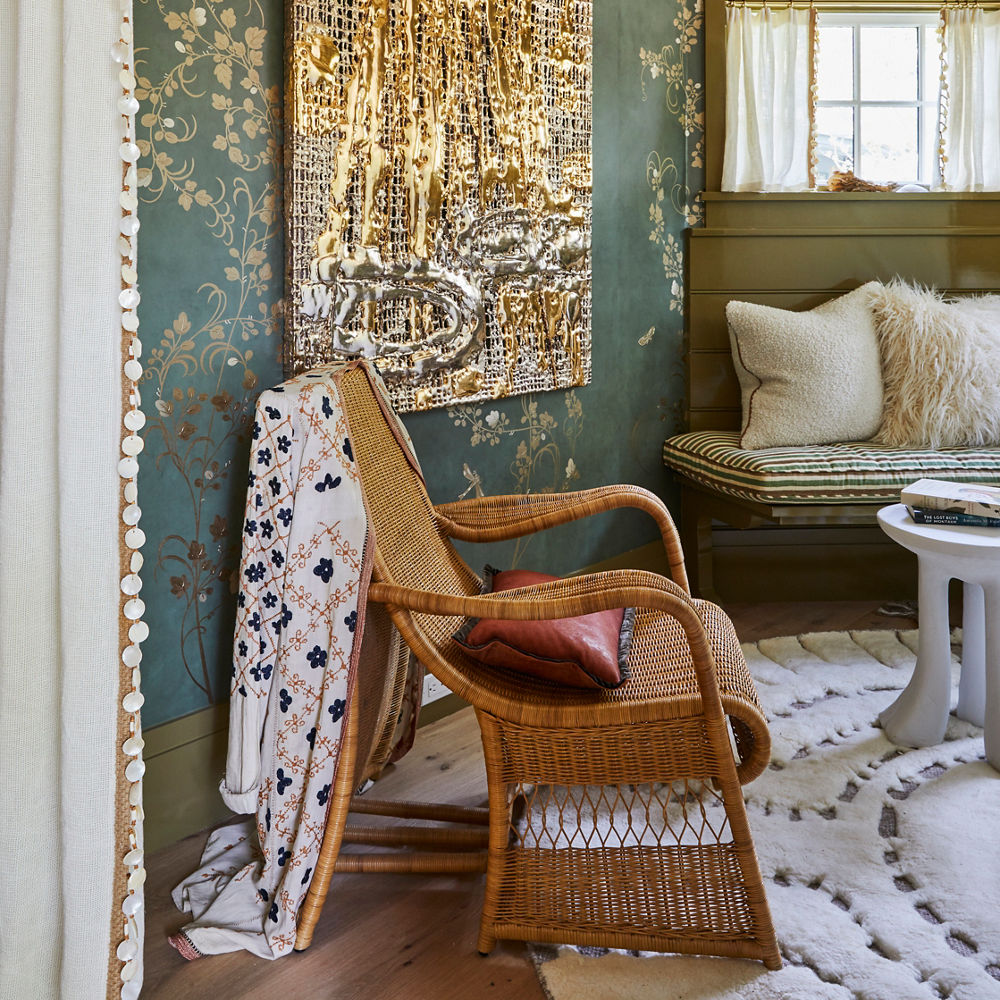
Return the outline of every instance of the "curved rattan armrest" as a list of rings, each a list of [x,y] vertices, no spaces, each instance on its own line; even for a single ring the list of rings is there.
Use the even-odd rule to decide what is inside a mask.
[[[568,578],[493,594],[474,596],[436,593],[373,581],[368,592],[369,599],[408,611],[435,615],[481,617],[511,620],[539,620],[570,617],[601,611],[626,607],[646,608],[667,613],[678,621],[686,636],[706,717],[721,720],[724,716],[712,651],[702,620],[691,597],[676,583],[656,573],[637,570],[614,570]]]
[[[628,485],[613,485],[581,491],[556,494],[524,495],[520,494],[475,498],[435,506],[435,513],[439,527],[450,536],[463,541],[488,542],[510,539],[613,509],[632,508],[643,510],[656,520],[667,555],[672,579],[686,592],[690,593],[684,565],[683,551],[673,519],[663,502],[654,494],[640,487]]]

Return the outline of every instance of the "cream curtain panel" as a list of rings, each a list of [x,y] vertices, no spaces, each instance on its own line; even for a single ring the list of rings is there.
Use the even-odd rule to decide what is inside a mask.
[[[0,609],[0,784],[6,796],[0,815],[0,890],[5,916],[0,923],[0,1000],[74,1000],[137,995],[141,976],[141,749],[134,672],[142,629],[132,562],[137,536],[122,519],[136,488],[133,464],[122,461],[138,440],[128,427],[140,423],[128,367],[134,295],[131,197],[123,188],[123,163],[134,151],[121,145],[130,122],[122,72],[130,62],[130,4],[112,0],[4,0],[0,5],[0,77],[5,105],[0,120]]]
[[[985,191],[1000,190],[1000,12],[973,8],[946,8],[944,12],[944,81],[946,89],[946,121],[942,144],[943,151],[942,172],[944,188],[957,191]]]
[[[794,8],[753,10],[744,5],[727,6],[726,77],[726,135],[722,189],[726,191],[766,192],[806,190],[810,185],[810,94],[812,47],[811,42],[812,11]]]

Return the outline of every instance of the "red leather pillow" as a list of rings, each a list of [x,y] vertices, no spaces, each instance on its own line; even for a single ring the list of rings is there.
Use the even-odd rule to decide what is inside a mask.
[[[468,619],[454,637],[470,656],[484,663],[517,671],[573,687],[592,688],[616,688],[628,679],[627,663],[635,611],[630,608],[604,611],[563,619],[524,621],[493,619]],[[483,593],[496,592],[557,580],[556,576],[523,570],[498,571],[486,566]]]

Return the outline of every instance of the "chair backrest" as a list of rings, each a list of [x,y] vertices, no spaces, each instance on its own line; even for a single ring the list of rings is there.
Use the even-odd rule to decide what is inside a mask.
[[[349,420],[352,448],[362,479],[370,526],[375,538],[374,576],[382,582],[445,594],[473,595],[480,592],[481,580],[463,560],[448,537],[439,529],[424,482],[393,424],[395,419],[385,408],[364,367],[360,365],[341,375],[341,396]],[[413,615],[400,609],[390,609],[394,623],[421,661],[446,684],[464,697],[468,697],[469,678],[454,669],[450,635],[457,626],[456,619],[425,615]],[[440,650],[448,648],[448,659],[441,658]]]

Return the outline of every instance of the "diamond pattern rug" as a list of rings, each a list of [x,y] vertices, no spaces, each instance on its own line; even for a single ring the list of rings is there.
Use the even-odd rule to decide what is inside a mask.
[[[784,962],[776,973],[753,961],[538,946],[533,950],[542,987],[553,1000],[1000,1000],[1000,775],[985,762],[981,729],[951,716],[943,744],[923,749],[903,749],[890,743],[874,720],[907,682],[915,662],[917,631],[862,631],[817,633],[766,640],[743,646],[770,723],[773,745],[770,769],[745,788],[748,812]],[[954,692],[957,685],[961,633],[955,632],[953,650]]]

